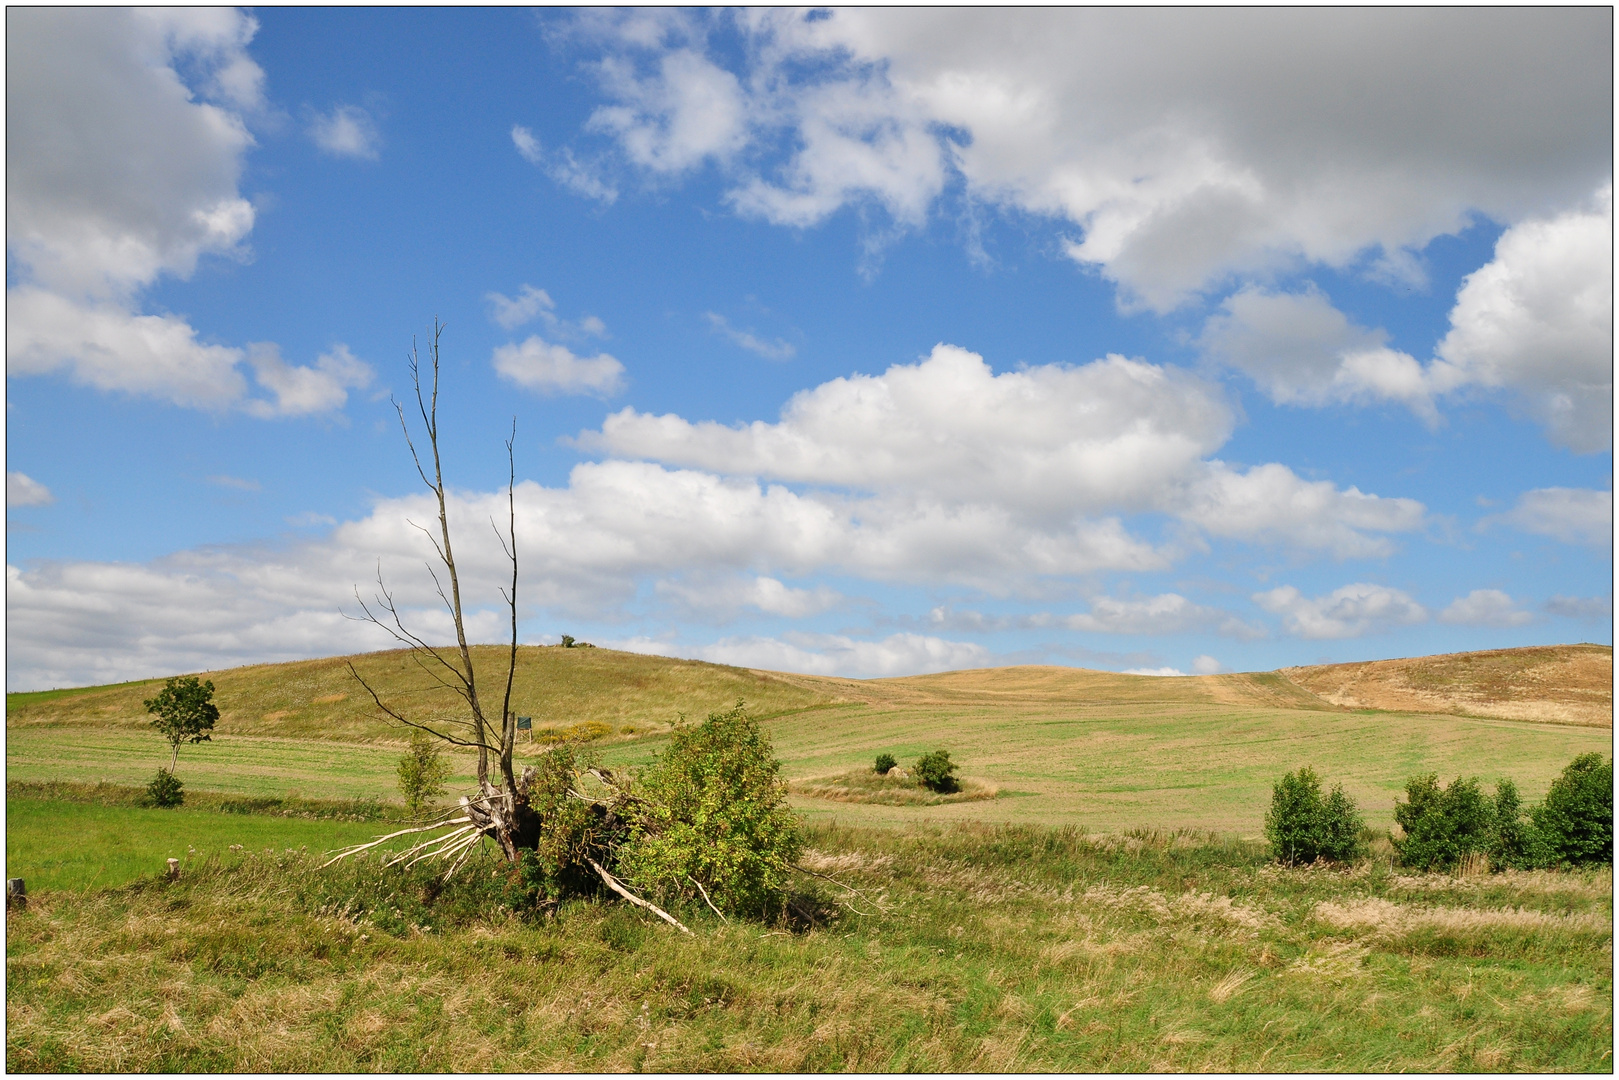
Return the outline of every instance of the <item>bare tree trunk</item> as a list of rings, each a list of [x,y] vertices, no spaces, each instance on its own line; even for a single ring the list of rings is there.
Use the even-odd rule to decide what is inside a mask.
[[[464,624],[460,583],[452,545],[438,439],[436,411],[439,387],[441,325],[435,321],[430,347],[433,386],[424,396],[419,354],[413,342],[409,363],[418,407],[435,466],[429,479],[399,401],[393,402],[420,478],[436,497],[439,523],[438,537],[423,528],[448,576],[448,596],[430,564],[429,570],[455,626],[459,663],[453,663],[405,627],[379,573],[377,609],[390,617],[386,621],[355,594],[366,619],[380,626],[410,648],[420,666],[463,697],[469,712],[470,738],[462,738],[407,719],[384,702],[350,664],[350,671],[384,712],[408,726],[421,728],[453,744],[476,748],[478,796],[461,800],[467,818],[483,834],[495,840],[508,860],[516,863],[523,848],[536,844],[539,822],[529,806],[528,793],[532,770],[526,768],[521,778],[514,775],[515,717],[510,707],[517,655],[517,617],[516,594],[518,571],[515,534],[515,418],[511,438],[506,442],[509,464],[508,500],[509,526],[505,535],[490,521],[512,566],[511,587],[500,591],[510,611],[511,638],[501,720],[498,729],[484,713]],[[498,769],[498,782],[491,777],[491,754]]]

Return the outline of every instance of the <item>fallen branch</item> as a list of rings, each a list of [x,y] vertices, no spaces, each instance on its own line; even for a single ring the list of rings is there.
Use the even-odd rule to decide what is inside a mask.
[[[822,878],[860,897],[880,906],[880,904],[859,890],[825,874],[792,863],[791,868],[805,874]]]
[[[687,935],[693,935],[691,931],[671,915],[655,905],[632,894],[606,870],[587,855],[585,859],[611,889],[633,904],[649,910]]]
[[[694,878],[688,875],[688,879],[695,885],[708,905],[722,920],[722,922],[729,922],[724,915],[712,902],[703,886]]]

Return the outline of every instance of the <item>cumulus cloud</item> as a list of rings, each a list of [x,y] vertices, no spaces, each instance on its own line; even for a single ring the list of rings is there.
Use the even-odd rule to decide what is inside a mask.
[[[1133,668],[1125,669],[1122,673],[1126,674],[1156,677],[1186,677],[1188,673],[1169,666],[1154,668]]]
[[[767,360],[781,361],[792,358],[797,350],[789,343],[782,340],[766,341],[750,330],[744,330],[733,327],[725,317],[715,312],[705,312],[704,317],[715,331],[728,339],[738,346]]]
[[[1194,674],[1201,675],[1215,674],[1224,670],[1224,665],[1214,657],[1204,654],[1194,658],[1192,666]]]
[[[1521,610],[1507,593],[1495,589],[1479,589],[1455,600],[1436,616],[1440,622],[1462,625],[1496,627],[1522,626],[1533,621],[1534,617],[1531,613]]]
[[[495,348],[492,363],[499,375],[527,388],[545,394],[587,394],[603,398],[618,394],[624,387],[624,367],[617,359],[604,352],[589,358],[579,357],[564,345],[547,342],[535,334],[520,344],[509,344]]]
[[[1136,565],[1163,565],[1165,556],[1127,555],[1128,538],[1113,514],[1152,511],[1172,514],[1215,535],[1354,557],[1385,556],[1394,546],[1383,534],[1415,529],[1425,517],[1421,503],[1301,480],[1285,466],[1270,463],[1241,472],[1207,457],[1229,437],[1234,415],[1218,389],[1178,369],[1112,356],[1080,366],[1048,365],[996,375],[979,355],[942,343],[921,363],[892,365],[883,375],[842,377],[793,395],[777,422],[729,426],[625,409],[608,417],[599,432],[582,432],[576,444],[626,458],[650,459],[723,473],[879,493],[864,512],[935,522],[958,534],[970,523],[978,530],[1020,525],[1040,531],[1043,547],[1065,544],[1063,535],[1077,530]],[[1067,564],[1048,556],[1030,564],[1031,569]]]
[[[1480,521],[1482,525],[1500,521],[1526,532],[1553,538],[1565,543],[1604,547],[1612,544],[1613,496],[1611,491],[1553,487],[1526,491],[1508,513]]]
[[[1265,611],[1282,616],[1286,630],[1305,639],[1335,639],[1356,637],[1395,626],[1420,623],[1428,619],[1427,611],[1403,591],[1375,584],[1355,583],[1340,588],[1325,596],[1306,598],[1294,586],[1283,586],[1253,595],[1254,601]]]
[[[240,12],[215,9],[28,8],[7,15],[8,116],[7,248],[15,270],[7,290],[8,374],[62,373],[82,385],[211,410],[240,408],[256,415],[289,415],[319,400],[338,408],[344,397],[329,388],[354,378],[353,369],[271,367],[268,371],[274,402],[248,398],[248,350],[205,342],[183,316],[141,314],[138,295],[164,274],[186,278],[204,255],[241,257],[256,214],[237,189],[245,153],[254,144],[244,118],[262,109],[262,71],[246,52],[258,23]]]
[[[245,405],[249,414],[266,418],[303,416],[339,410],[347,402],[347,390],[367,387],[374,375],[370,366],[353,356],[346,345],[339,343],[329,351],[320,355],[314,367],[301,367],[285,364],[274,345],[258,345],[249,350],[249,360],[254,369],[257,382],[275,395],[274,402],[255,400]]]
[[[373,118],[367,110],[353,105],[338,105],[328,112],[315,114],[308,128],[309,136],[322,151],[332,156],[366,160],[377,160],[380,155],[381,135]]]
[[[8,508],[21,507],[42,506],[52,504],[56,500],[47,486],[34,480],[20,471],[8,471],[6,475],[6,504]]]
[[[935,10],[740,11],[713,16],[734,22],[745,47],[721,55],[698,16],[586,15],[579,35],[602,50],[596,69],[609,103],[592,114],[590,128],[613,136],[626,160],[656,176],[678,175],[711,161],[729,176],[731,203],[741,211],[796,228],[811,225],[848,205],[879,205],[899,225],[919,224],[954,183],[971,201],[1042,216],[1074,232],[1065,250],[1119,284],[1124,301],[1165,310],[1232,274],[1254,274],[1307,262],[1349,267],[1372,251],[1377,273],[1412,278],[1419,269],[1411,255],[1434,237],[1461,230],[1477,212],[1508,223],[1579,198],[1608,177],[1611,13],[1602,10],[1200,9],[1169,14],[1148,9]]]
[[[1579,453],[1611,449],[1613,384],[1612,183],[1599,192],[1594,206],[1518,223],[1501,235],[1491,262],[1465,279],[1450,316],[1451,328],[1436,350],[1444,366],[1435,374],[1451,386],[1507,387],[1530,415],[1545,425],[1552,440]]]

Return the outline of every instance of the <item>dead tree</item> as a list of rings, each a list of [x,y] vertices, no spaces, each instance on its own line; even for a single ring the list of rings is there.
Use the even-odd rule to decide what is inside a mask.
[[[431,856],[467,853],[484,836],[493,839],[509,862],[517,862],[523,849],[535,847],[540,821],[529,805],[530,767],[519,778],[512,769],[517,723],[510,704],[517,656],[517,599],[518,565],[515,532],[515,418],[508,442],[508,529],[503,533],[491,518],[491,524],[511,566],[511,586],[500,590],[510,614],[511,638],[499,720],[492,720],[486,712],[466,635],[461,589],[448,518],[437,425],[442,325],[435,320],[430,346],[431,388],[425,395],[418,349],[414,340],[408,361],[418,410],[434,468],[429,478],[401,402],[392,400],[420,479],[437,498],[438,534],[411,521],[433,544],[438,564],[426,564],[440,597],[452,618],[458,648],[453,655],[431,645],[407,627],[378,567],[377,594],[369,604],[354,590],[363,615],[357,617],[381,627],[403,645],[423,672],[461,698],[467,713],[434,726],[408,718],[387,702],[350,662],[349,670],[381,711],[399,723],[428,732],[448,743],[477,750],[477,794],[461,798],[459,814],[414,831],[425,832],[453,826],[453,832],[417,846]],[[447,576],[448,592],[438,570]]]

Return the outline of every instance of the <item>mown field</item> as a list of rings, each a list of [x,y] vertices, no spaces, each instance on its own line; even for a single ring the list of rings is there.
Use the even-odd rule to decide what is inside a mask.
[[[745,698],[769,731],[811,836],[806,864],[859,891],[805,875],[815,926],[722,922],[703,909],[676,912],[697,932],[691,939],[621,903],[572,902],[551,918],[513,912],[504,870],[489,858],[440,891],[423,871],[382,871],[374,859],[317,871],[318,854],[394,828],[401,734],[364,709],[339,661],[212,672],[223,717],[212,742],[180,750],[188,807],[159,811],[131,805],[168,752],[139,705],[161,682],[7,697],[7,875],[29,880],[30,906],[8,914],[7,1065],[11,1071],[938,1070],[1611,1071],[1612,869],[1451,877],[1400,873],[1384,840],[1353,869],[1279,869],[1257,841],[1272,782],[1303,763],[1348,789],[1376,830],[1388,827],[1396,794],[1413,772],[1512,778],[1531,802],[1577,753],[1612,753],[1610,724],[1545,722],[1545,710],[1514,710],[1507,675],[1531,687],[1557,664],[1612,662],[1588,648],[1523,660],[1430,658],[1427,667],[1159,679],[1036,667],[864,682],[762,673],[599,650],[524,649],[517,706],[540,726],[595,721],[609,731],[588,749],[613,766],[649,763],[681,713],[695,719]],[[993,798],[889,804],[804,795],[863,787],[838,778],[887,750],[903,763],[941,747]],[[1309,690],[1312,681],[1339,696],[1437,686],[1520,719],[1350,707]],[[355,662],[418,718],[443,717],[450,707],[387,653]],[[456,754],[452,794],[471,782],[472,758]],[[159,880],[166,857],[182,859],[179,882]]]
[[[1611,747],[1611,690],[1607,727],[1348,707],[1328,701],[1301,686],[1311,669],[1288,679],[1273,673],[1165,679],[1058,668],[1017,668],[865,681],[786,675],[596,649],[525,648],[520,655],[515,707],[540,727],[595,721],[611,732],[590,746],[607,764],[642,765],[665,743],[670,726],[683,714],[695,720],[745,698],[753,714],[765,720],[788,779],[808,782],[863,766],[885,750],[906,763],[930,749],[948,749],[964,773],[1000,790],[994,800],[931,806],[882,806],[794,796],[794,805],[813,819],[888,826],[967,821],[1083,826],[1097,832],[1138,828],[1199,828],[1258,836],[1271,783],[1283,773],[1308,763],[1358,800],[1372,825],[1385,829],[1406,777],[1417,772],[1511,778],[1533,800],[1574,755]],[[378,717],[340,659],[210,672],[222,716],[212,742],[182,749],[179,774],[192,788],[267,795],[398,798],[394,768],[405,735]],[[7,697],[7,777],[33,781],[142,783],[165,761],[165,745],[148,729],[142,703],[160,682]],[[1611,663],[1611,649],[1577,646],[1521,651],[1505,683],[1497,653],[1430,659],[1423,671],[1444,673],[1455,692],[1487,686],[1499,711],[1513,685],[1534,689],[1536,673]],[[399,652],[353,658],[361,673],[409,714],[424,721],[453,714],[455,704]],[[473,774],[470,756],[451,754],[459,785]],[[498,649],[476,650],[485,678],[493,678]]]

